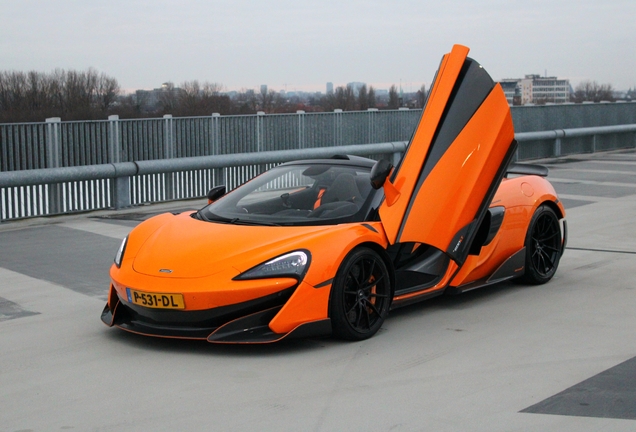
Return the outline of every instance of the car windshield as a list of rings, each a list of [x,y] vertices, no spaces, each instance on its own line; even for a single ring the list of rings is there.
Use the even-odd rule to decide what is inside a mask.
[[[366,167],[319,163],[286,165],[276,167],[251,180],[198,212],[195,217],[207,221],[241,224],[270,225],[317,225],[348,222],[362,221],[368,212],[372,191],[369,176],[370,168]]]

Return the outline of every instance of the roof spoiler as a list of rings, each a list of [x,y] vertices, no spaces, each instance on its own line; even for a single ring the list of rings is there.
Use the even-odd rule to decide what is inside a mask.
[[[506,174],[507,177],[509,174],[526,175],[535,175],[543,177],[547,177],[549,172],[548,168],[542,165],[534,164],[523,164],[511,163],[508,167]]]

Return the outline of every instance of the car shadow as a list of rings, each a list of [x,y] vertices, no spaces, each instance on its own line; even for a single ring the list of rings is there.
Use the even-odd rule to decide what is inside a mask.
[[[204,340],[188,340],[147,336],[132,333],[116,328],[104,328],[104,337],[107,341],[149,351],[181,353],[195,355],[234,357],[257,356],[262,357],[287,356],[299,353],[351,344],[352,342],[339,340],[328,337],[304,339],[284,339],[278,342],[266,344],[215,344],[209,343]],[[444,295],[396,309],[391,311],[384,326],[371,340],[381,337],[386,325],[405,319],[409,319],[433,310],[458,310],[475,307],[483,303],[490,302],[497,298],[516,294],[523,290],[531,289],[534,287],[508,282],[503,282],[457,295]]]
[[[288,355],[299,352],[324,348],[329,345],[336,345],[342,342],[328,338],[294,339],[265,344],[215,344],[202,340],[191,340],[146,336],[132,333],[116,328],[106,329],[104,331],[104,336],[109,342],[126,345],[139,349],[158,352],[178,352],[199,355],[238,356],[258,356],[265,357],[269,356]]]

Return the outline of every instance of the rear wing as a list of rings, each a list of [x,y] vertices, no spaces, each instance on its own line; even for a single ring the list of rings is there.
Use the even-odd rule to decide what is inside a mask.
[[[541,165],[533,164],[524,164],[510,163],[506,171],[506,177],[511,174],[520,175],[535,175],[543,177],[547,177],[549,171],[547,167]]]

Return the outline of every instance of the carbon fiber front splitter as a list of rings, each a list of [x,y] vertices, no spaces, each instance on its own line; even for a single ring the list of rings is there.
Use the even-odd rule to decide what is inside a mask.
[[[289,289],[289,293],[260,299],[243,304],[203,311],[176,311],[154,310],[132,305],[118,299],[113,309],[106,305],[101,315],[102,321],[109,326],[115,326],[133,333],[156,337],[205,340],[212,343],[231,344],[259,344],[275,342],[286,338],[323,336],[331,334],[331,324],[329,319],[320,320],[301,324],[288,333],[279,334],[271,331],[268,324],[280,310],[293,291]],[[271,306],[272,302],[278,304]]]

